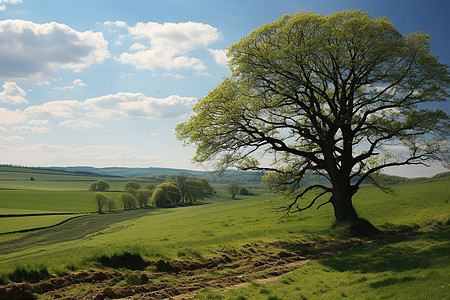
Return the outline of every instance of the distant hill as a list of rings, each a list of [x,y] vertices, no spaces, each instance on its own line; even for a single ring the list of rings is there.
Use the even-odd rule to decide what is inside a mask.
[[[173,178],[177,175],[183,175],[201,178],[202,176],[212,183],[228,183],[233,180],[237,181],[240,185],[256,185],[260,184],[264,174],[260,172],[255,172],[235,170],[228,170],[220,174],[209,171],[199,171],[182,169],[150,167],[146,168],[110,167],[102,168],[98,168],[86,166],[64,167],[42,167],[31,168],[23,167],[32,170],[49,170],[73,173],[71,174],[110,177],[123,177],[127,178],[134,177],[156,177],[164,180],[169,178]],[[391,185],[402,183],[420,182],[426,180],[443,178],[450,176],[450,172],[444,172],[431,177],[410,178],[388,175],[383,175],[385,183]],[[305,187],[315,183],[328,184],[325,178],[315,175],[311,175],[304,178],[301,186]],[[6,167],[10,165],[2,165]]]
[[[256,172],[247,172],[236,170],[228,170],[220,174],[208,171],[199,171],[182,169],[162,168],[151,167],[145,168],[112,167],[100,168],[85,166],[76,166],[74,167],[50,167],[45,169],[49,169],[77,173],[94,174],[105,176],[136,177],[145,177],[156,176],[166,178],[170,178],[176,175],[183,175],[201,178],[202,176],[212,183],[228,183],[233,180],[235,180],[240,184],[260,184],[263,174]]]

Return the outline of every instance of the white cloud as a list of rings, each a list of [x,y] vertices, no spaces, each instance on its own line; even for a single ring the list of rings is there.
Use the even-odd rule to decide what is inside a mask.
[[[15,4],[22,3],[22,0],[0,0],[0,11],[5,11],[6,9],[5,3],[6,4]]]
[[[403,145],[384,145],[383,148],[385,150],[390,151],[388,150],[393,151],[409,151],[409,148]]]
[[[27,107],[24,111],[27,115],[36,116],[47,116],[67,118],[71,118],[74,114],[76,108],[82,108],[83,104],[81,102],[74,100],[66,100],[64,101],[56,101],[48,102],[44,104],[37,106],[31,106]]]
[[[69,86],[59,87],[54,88],[58,90],[63,90],[74,89],[75,87],[79,87],[88,86],[80,79],[76,79],[71,83],[73,84]]]
[[[11,80],[40,80],[52,72],[60,68],[78,71],[88,67],[93,64],[102,62],[105,58],[109,57],[108,43],[104,38],[102,33],[89,31],[83,32],[79,32],[66,25],[53,22],[43,24],[39,24],[23,20],[4,20],[0,22],[0,66],[0,78]]]
[[[220,50],[208,49],[209,52],[213,55],[214,59],[217,64],[226,66],[228,62],[227,51],[229,50]]]
[[[83,102],[75,100],[52,101],[39,105],[29,106],[22,110],[18,109],[14,110],[10,110],[5,108],[0,108],[0,125],[17,125],[15,130],[21,131],[42,132],[49,132],[44,126],[50,123],[48,118],[62,118],[66,120],[60,120],[60,125],[69,127],[73,129],[78,129],[84,127],[90,127],[101,126],[92,121],[87,121],[86,118],[108,119],[111,118],[127,118],[131,119],[136,118],[146,119],[159,118],[175,118],[190,114],[196,101],[195,97],[185,97],[174,95],[164,98],[157,98],[149,97],[141,93],[117,93],[88,99]],[[20,127],[16,124],[27,122],[29,126]]]
[[[105,21],[107,22],[102,23],[106,26],[110,28],[118,27],[119,28],[127,28],[127,23],[123,21]]]
[[[178,74],[166,72],[167,73],[163,73],[162,75],[175,78],[176,79],[180,79],[185,78],[185,76],[181,74]]]
[[[18,140],[24,140],[24,138],[20,136],[15,135],[13,136],[7,136],[9,137],[4,136],[0,136],[0,140],[8,142],[10,142]]]
[[[5,124],[9,125],[16,124],[20,123],[26,120],[27,116],[26,115],[23,111],[19,110],[9,110],[4,108],[0,108],[0,124]]]
[[[50,133],[51,131],[50,129],[44,126],[17,126],[12,128],[13,131],[25,132],[42,133]]]
[[[100,125],[96,124],[93,122],[87,120],[81,119],[77,119],[75,120],[70,120],[64,121],[59,124],[59,126],[63,126],[71,128],[74,130],[77,130],[81,128],[85,128],[100,127]]]
[[[163,99],[149,97],[141,93],[118,93],[85,100],[86,109],[93,112],[93,115],[98,118],[110,118],[114,117],[137,118],[153,118],[160,117],[167,118],[176,117],[190,113],[195,103],[196,98],[190,97],[184,97],[173,95]]]
[[[5,82],[3,86],[4,90],[0,93],[0,101],[6,103],[18,104],[23,103],[28,103],[28,102],[25,98],[27,93],[14,82]]]
[[[130,46],[129,51],[132,52],[142,50],[147,50],[148,48],[148,47],[142,44],[138,43],[135,43]]]
[[[33,125],[44,125],[49,124],[49,121],[47,120],[33,120],[35,119],[31,120],[28,123],[28,124]]]
[[[148,165],[148,163],[155,160],[155,156],[145,154],[141,154],[137,148],[128,146],[102,145],[90,145],[79,147],[72,147],[63,145],[43,144],[30,145],[23,147],[12,148],[11,146],[0,148],[0,157],[11,157],[4,163],[9,163],[25,165],[67,165],[68,161],[72,165],[79,165],[106,166],[117,165],[117,161],[129,166],[137,166]],[[13,157],[10,156],[11,153],[15,153]]]
[[[156,68],[161,68],[166,70],[183,69],[193,69],[197,71],[201,71],[207,68],[200,59],[189,56],[189,52],[193,50],[205,48],[206,46],[219,39],[220,35],[216,28],[206,24],[192,22],[178,23],[167,23],[161,24],[152,22],[146,23],[137,23],[136,26],[127,28],[132,38],[148,42],[150,49],[142,50],[130,53],[122,53],[119,59],[123,64],[131,64],[137,69],[153,70]]]

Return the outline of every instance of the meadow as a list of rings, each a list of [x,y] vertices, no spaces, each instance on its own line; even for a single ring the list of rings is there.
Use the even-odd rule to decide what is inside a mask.
[[[336,299],[345,297],[371,299],[389,298],[404,299],[448,299],[450,284],[449,244],[450,232],[448,225],[450,216],[448,206],[450,176],[417,182],[394,185],[395,194],[388,195],[371,186],[364,186],[354,198],[356,211],[380,229],[391,232],[364,241],[349,236],[345,228],[335,227],[332,206],[327,206],[284,217],[274,210],[282,199],[277,195],[261,190],[254,191],[257,196],[240,196],[234,201],[224,191],[223,186],[216,186],[217,194],[203,200],[201,205],[163,209],[152,208],[122,212],[118,206],[113,213],[100,215],[89,213],[95,211],[94,193],[87,191],[89,183],[100,178],[54,172],[39,174],[18,170],[16,178],[11,170],[0,172],[0,214],[61,213],[78,213],[74,215],[55,215],[0,218],[0,280],[6,284],[17,270],[46,270],[47,276],[61,276],[76,271],[90,269],[105,269],[98,262],[101,257],[132,253],[146,260],[193,260],[204,261],[222,255],[224,249],[233,249],[243,254],[249,254],[248,246],[270,252],[294,251],[303,244],[321,241],[355,245],[331,256],[311,260],[304,265],[276,280],[262,283],[254,280],[248,274],[249,285],[231,289],[204,288],[195,296],[200,299]],[[101,178],[108,181],[116,192],[108,192],[113,198],[129,178]],[[78,217],[52,228],[20,233],[3,234],[12,231],[54,225],[74,216]],[[177,277],[168,277],[163,280],[181,280]],[[155,270],[149,267],[144,271],[150,274]],[[29,181],[30,176],[34,176],[36,181]],[[143,182],[149,179],[140,178]]]

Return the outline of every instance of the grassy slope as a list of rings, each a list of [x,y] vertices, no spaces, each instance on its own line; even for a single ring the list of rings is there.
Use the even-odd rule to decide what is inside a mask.
[[[271,210],[272,195],[253,197],[243,197],[239,200],[231,201],[218,198],[206,199],[213,204],[200,206],[170,209],[149,210],[147,215],[139,218],[113,223],[106,228],[78,239],[44,245],[30,244],[28,248],[0,256],[0,277],[21,266],[32,268],[42,265],[47,266],[51,272],[60,273],[76,268],[91,268],[95,257],[108,252],[113,253],[125,251],[140,252],[145,258],[205,258],[216,255],[216,250],[226,246],[237,246],[251,242],[263,243],[277,239],[288,240],[300,240],[334,236],[339,233],[329,229],[333,223],[333,212],[330,206],[293,215],[278,221],[280,215]],[[220,292],[204,291],[198,297],[205,298],[215,297],[261,299],[322,298],[333,299],[343,297],[375,299],[384,297],[421,299],[427,293],[439,300],[448,292],[449,282],[448,248],[449,232],[447,228],[432,233],[404,238],[393,238],[377,241],[367,248],[355,247],[333,258],[310,263],[273,284],[254,284],[246,288],[224,293]],[[396,186],[397,195],[386,195],[371,187],[362,188],[355,199],[355,206],[361,217],[366,218],[378,226],[397,228],[404,226],[428,228],[444,223],[448,224],[449,215],[448,206],[450,177],[442,179]],[[0,208],[9,203],[10,209],[28,209],[32,208],[50,211],[92,211],[92,193],[80,191],[0,191]],[[24,233],[10,236],[0,236],[0,243],[14,247],[14,239],[24,237]],[[3,196],[15,192],[12,202],[5,201]]]
[[[81,175],[74,173],[35,169],[8,167],[0,167],[0,190],[30,190],[74,190],[87,191],[91,183],[100,179],[110,183],[110,191],[121,191],[125,183],[132,180],[137,181],[144,185],[147,183],[161,183],[157,180],[148,178],[132,178],[106,177],[90,175]],[[36,181],[29,181],[32,176]]]
[[[450,265],[448,258],[450,247],[448,241],[450,237],[449,227],[434,232],[407,237],[391,237],[374,242],[370,246],[353,248],[331,258],[317,261],[312,261],[272,283],[260,284],[255,283],[245,288],[238,289],[225,292],[211,291],[207,289],[201,291],[197,297],[201,299],[334,299],[346,298],[351,299],[449,299]]]
[[[0,234],[8,232],[38,228],[50,226],[56,224],[73,217],[78,215],[41,215],[43,216],[24,217],[4,218],[0,218]]]

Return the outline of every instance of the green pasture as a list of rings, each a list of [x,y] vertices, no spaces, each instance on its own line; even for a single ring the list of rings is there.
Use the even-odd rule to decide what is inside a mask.
[[[103,253],[119,253],[125,251],[138,252],[146,258],[155,259],[161,257],[171,259],[180,258],[206,258],[217,254],[216,250],[222,247],[237,246],[251,242],[262,243],[277,239],[310,239],[338,234],[331,229],[334,222],[332,206],[324,206],[320,210],[312,209],[300,214],[294,214],[280,220],[281,214],[274,211],[274,206],[278,205],[277,196],[270,194],[262,196],[242,196],[237,200],[230,200],[226,197],[205,199],[209,204],[195,206],[166,209],[148,209],[143,216],[111,224],[107,228],[72,241],[57,242],[47,245],[37,245],[24,250],[0,255],[0,262],[4,267],[4,272],[14,269],[18,265],[46,265],[53,270],[64,270],[73,265],[80,267],[89,267],[92,258]],[[444,194],[450,180],[446,179],[417,184],[396,185],[396,195],[386,195],[371,187],[365,187],[360,190],[355,200],[355,205],[360,214],[377,226],[383,226],[387,228],[418,227],[427,228],[448,222],[449,217],[448,204],[448,194]],[[76,207],[70,207],[71,211],[86,211],[87,206],[92,207],[91,193],[86,192],[86,198]],[[50,205],[49,210],[61,209],[51,204],[43,204],[44,195],[37,203],[41,204],[40,208]],[[14,239],[3,242],[0,236],[0,248],[14,244]],[[72,195],[72,202],[81,195],[68,193],[66,198]],[[66,257],[70,257],[69,264]]]
[[[54,225],[73,217],[77,216],[79,215],[41,215],[39,216],[4,217],[0,218],[0,234],[10,232],[22,230],[27,230],[29,229],[45,227]]]
[[[17,209],[16,213],[24,213],[23,211],[59,212],[74,212],[78,213],[93,212],[97,209],[94,202],[94,196],[95,192],[87,191],[64,191],[52,190],[48,191],[38,190],[0,190],[0,214],[5,214],[13,212]],[[114,195],[119,193],[107,193]]]
[[[59,275],[76,270],[101,267],[95,262],[99,256],[125,252],[138,253],[146,259],[183,259],[190,258],[204,260],[210,257],[221,255],[220,249],[231,247],[239,250],[243,244],[252,243],[263,245],[276,240],[302,241],[342,237],[342,230],[333,228],[334,220],[333,210],[330,205],[280,218],[284,215],[274,209],[284,202],[278,195],[266,193],[262,190],[253,190],[257,196],[240,196],[235,200],[231,200],[223,185],[216,185],[217,194],[202,201],[203,205],[163,209],[154,208],[122,212],[119,205],[111,214],[87,214],[53,228],[26,233],[0,235],[0,282],[17,269],[34,270],[45,268],[52,274]],[[450,280],[449,263],[449,189],[450,177],[419,182],[394,185],[395,194],[384,194],[375,187],[367,186],[360,189],[354,199],[355,207],[360,216],[382,229],[407,230],[412,235],[378,237],[370,245],[353,247],[334,257],[311,262],[295,271],[272,283],[254,283],[241,289],[226,291],[203,290],[197,297],[201,299],[334,299],[345,297],[371,299],[390,298],[403,299],[424,299],[427,294],[433,299],[444,299],[448,293]],[[94,193],[86,190],[92,178],[77,177],[66,181],[56,178],[46,181],[47,189],[34,188],[14,189],[6,184],[7,178],[0,172],[5,189],[0,189],[0,214],[19,214],[45,212],[68,212],[83,213],[95,211]],[[47,226],[58,223],[74,215],[0,218],[0,233]],[[129,179],[120,178],[113,182],[119,191]],[[109,196],[117,199],[119,192],[108,192]],[[10,182],[19,182],[19,178],[9,178]],[[86,188],[77,188],[86,180]]]
[[[155,178],[134,178],[108,177],[88,175],[80,175],[73,173],[62,172],[47,170],[21,168],[7,167],[0,167],[0,193],[4,190],[83,190],[87,191],[91,183],[100,179],[110,183],[110,191],[122,191],[125,183],[129,181],[137,181],[143,185],[150,183],[154,183],[158,184],[162,181]],[[30,181],[31,177],[33,177],[34,181]]]

